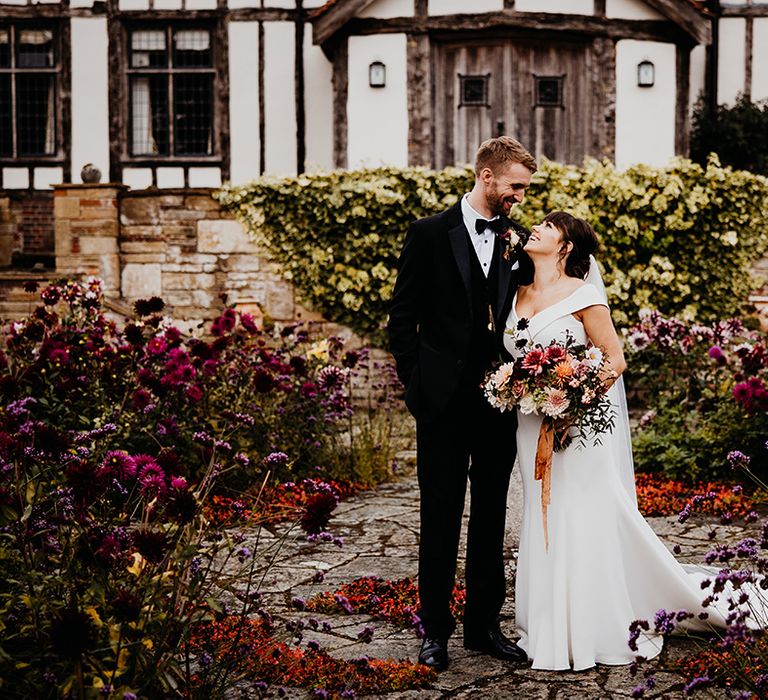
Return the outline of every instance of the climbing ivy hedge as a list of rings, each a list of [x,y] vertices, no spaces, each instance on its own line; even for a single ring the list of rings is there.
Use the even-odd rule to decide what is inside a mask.
[[[664,314],[705,321],[740,313],[754,283],[749,274],[750,265],[768,250],[768,178],[722,167],[713,155],[705,167],[680,158],[664,169],[641,165],[619,172],[608,162],[587,161],[582,168],[546,162],[535,176],[525,203],[517,208],[516,218],[529,227],[553,209],[564,209],[590,221],[603,241],[598,257],[602,265],[615,320],[620,326],[634,322],[641,308],[659,309]],[[265,177],[242,186],[227,185],[214,196],[244,224],[294,285],[303,302],[329,319],[348,325],[375,341],[383,341],[383,326],[396,275],[396,262],[409,221],[447,209],[473,185],[471,169],[448,169],[437,172],[421,169],[380,168],[279,178]]]

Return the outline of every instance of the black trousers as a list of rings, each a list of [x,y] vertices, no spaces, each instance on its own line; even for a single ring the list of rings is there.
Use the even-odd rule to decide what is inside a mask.
[[[504,603],[506,586],[503,559],[507,495],[510,476],[516,454],[516,416],[514,412],[502,413],[491,407],[476,386],[458,391],[439,421],[417,421],[417,467],[420,492],[419,588],[421,621],[427,637],[448,638],[454,631],[456,624],[449,607],[454,582],[467,478],[470,482],[470,513],[467,537],[465,632],[494,624]]]

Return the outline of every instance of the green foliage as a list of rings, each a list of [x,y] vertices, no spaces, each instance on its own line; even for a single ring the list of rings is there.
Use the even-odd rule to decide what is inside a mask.
[[[722,163],[732,167],[768,176],[768,100],[753,102],[742,94],[733,106],[718,105],[713,112],[703,99],[698,102],[694,112],[691,139],[691,158],[697,162],[705,164],[710,153],[716,153]]]
[[[763,480],[768,472],[768,357],[765,334],[747,330],[739,320],[720,321],[708,326],[693,324],[651,313],[627,331],[626,354],[631,371],[625,380],[637,403],[650,410],[641,418],[633,439],[633,450],[637,471],[663,472],[671,478],[689,481],[713,479],[732,480],[736,476],[728,454],[737,450],[749,458],[753,472]]]
[[[580,168],[544,162],[516,216],[529,227],[554,208],[567,210],[590,221],[602,239],[602,249],[599,253],[616,322],[625,326],[645,307],[708,321],[738,312],[752,285],[748,267],[768,248],[768,179],[721,167],[714,157],[705,167],[680,159],[666,169],[639,165],[620,173],[608,162],[588,161]],[[361,171],[341,171],[280,179],[264,178],[243,186],[227,186],[216,194],[222,205],[236,215],[269,253],[309,307],[380,342],[396,274],[396,262],[408,224],[413,220],[446,209],[473,185],[470,169],[452,169],[436,172],[420,169],[381,168]]]

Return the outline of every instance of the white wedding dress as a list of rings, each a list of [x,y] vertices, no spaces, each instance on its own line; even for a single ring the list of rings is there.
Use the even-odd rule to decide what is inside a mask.
[[[610,439],[595,447],[590,439],[583,447],[575,444],[553,456],[551,479],[551,501],[548,507],[548,552],[545,548],[541,506],[541,481],[534,480],[535,453],[542,418],[518,413],[517,445],[523,486],[523,509],[516,582],[516,625],[522,647],[537,670],[587,669],[598,663],[616,665],[631,663],[637,654],[651,659],[661,651],[662,637],[653,634],[639,638],[636,653],[628,645],[630,623],[637,619],[650,620],[652,633],[654,616],[658,610],[702,612],[701,602],[712,589],[702,590],[700,582],[718,570],[680,565],[637,510],[635,498],[620,478]],[[588,341],[583,325],[571,314],[592,305],[607,305],[597,287],[587,283],[565,299],[533,316],[527,330],[516,332],[546,347],[552,340],[565,341],[567,331],[581,344]],[[696,619],[687,621],[687,629],[705,630],[726,625],[722,614],[727,604],[718,611],[708,606],[709,618],[705,624]],[[505,333],[505,346],[514,357],[521,352],[515,346],[516,294]]]

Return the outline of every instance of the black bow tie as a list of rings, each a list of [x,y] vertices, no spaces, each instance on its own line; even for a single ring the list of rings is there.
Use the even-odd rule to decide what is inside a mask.
[[[475,232],[478,234],[482,234],[486,229],[490,229],[496,234],[500,234],[508,227],[506,222],[500,216],[492,220],[489,220],[478,218],[475,223]]]

